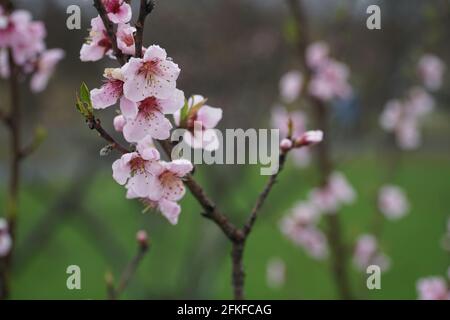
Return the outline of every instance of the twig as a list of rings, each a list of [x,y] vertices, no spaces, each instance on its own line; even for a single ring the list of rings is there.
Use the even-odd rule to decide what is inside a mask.
[[[101,0],[93,0],[94,2],[94,6],[98,12],[102,20],[111,43],[114,54],[121,65],[125,64],[127,59],[120,49],[118,48],[116,34],[114,30],[114,26],[112,22],[110,20],[108,16],[104,6]]]
[[[135,40],[135,56],[138,57],[142,57],[142,50],[143,42],[144,28],[146,17],[153,11],[155,4],[154,0],[141,0],[140,2],[140,6],[139,15],[137,21],[135,25],[136,29]]]
[[[110,300],[115,300],[120,297],[120,296],[124,291],[129,283],[132,277],[135,273],[140,263],[149,249],[149,245],[146,241],[138,243],[138,250],[136,254],[128,264],[122,273],[117,288],[114,288],[113,279],[108,274],[106,279],[108,296]]]
[[[111,147],[117,150],[123,154],[131,152],[131,150],[129,150],[116,141],[101,125],[101,121],[93,116],[91,118],[87,119],[88,125],[91,130],[94,130],[98,132],[100,136],[111,144]]]
[[[269,194],[277,180],[278,175],[282,170],[284,166],[287,157],[287,153],[282,153],[279,158],[279,170],[275,174],[271,175],[264,189],[259,196],[252,211],[248,220],[243,229],[244,231],[244,235],[247,236],[251,232],[258,215],[258,213],[262,207]]]
[[[340,222],[337,214],[327,215],[327,238],[331,249],[332,259],[332,268],[334,276],[341,298],[348,299],[352,297],[346,268],[347,252],[342,239]],[[311,78],[313,71],[307,66],[305,55],[305,51],[309,43],[308,24],[300,0],[288,0],[292,15],[296,23],[299,36],[297,45],[298,47],[299,60],[305,73],[305,79],[304,91],[308,86],[307,84]],[[328,182],[329,176],[333,169],[333,166],[329,152],[330,135],[328,135],[326,140],[323,141],[318,145],[317,154],[318,165],[321,176],[321,186],[325,186]],[[328,132],[328,113],[327,106],[320,100],[308,94],[305,95],[313,106],[318,129],[319,128],[324,132]]]

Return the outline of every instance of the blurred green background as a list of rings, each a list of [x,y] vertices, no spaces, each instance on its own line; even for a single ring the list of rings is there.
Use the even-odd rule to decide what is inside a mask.
[[[14,264],[12,298],[106,299],[105,273],[109,270],[117,278],[136,250],[135,234],[138,229],[148,230],[153,246],[126,291],[123,298],[231,298],[229,244],[213,224],[201,217],[199,206],[188,193],[182,202],[182,212],[178,226],[171,226],[157,213],[143,213],[140,203],[124,199],[124,189],[111,179],[111,164],[116,156],[98,157],[104,142],[87,129],[74,108],[74,92],[84,80],[91,87],[99,86],[103,69],[109,62],[81,63],[78,58],[79,50],[94,12],[89,1],[82,1],[82,30],[69,31],[65,27],[65,8],[74,1],[17,1],[17,7],[29,9],[47,24],[49,47],[62,47],[67,53],[47,91],[37,96],[25,95],[25,140],[30,137],[36,122],[48,128],[49,137],[40,150],[24,163],[23,187],[21,192],[18,243]],[[328,40],[334,55],[351,67],[351,82],[357,94],[357,116],[349,122],[334,116],[332,122],[333,150],[338,169],[344,172],[358,193],[357,202],[340,211],[346,243],[351,247],[358,235],[371,231],[375,209],[375,193],[390,171],[389,156],[395,156],[393,149],[384,147],[383,133],[376,122],[385,101],[399,95],[414,82],[414,68],[418,57],[425,52],[434,52],[450,66],[450,10],[448,1],[432,0],[372,1],[382,7],[382,31],[369,31],[365,27],[367,1],[350,0],[344,1],[305,1],[313,39]],[[182,68],[178,86],[188,94],[198,93],[208,96],[210,105],[224,108],[224,117],[220,128],[268,128],[271,108],[278,98],[278,80],[283,73],[298,65],[290,37],[289,12],[283,1],[241,0],[169,0],[160,2],[148,22],[145,44],[159,43]],[[443,89],[435,96],[438,106],[425,124],[423,147],[417,151],[404,153],[390,181],[404,188],[411,202],[411,211],[404,219],[384,224],[381,246],[392,260],[392,268],[382,276],[382,290],[368,291],[365,286],[365,277],[349,263],[353,290],[357,298],[390,299],[413,299],[417,297],[415,286],[418,278],[430,275],[444,275],[450,263],[450,256],[440,246],[450,212],[450,133],[449,78],[447,74]],[[317,183],[318,177],[314,167],[299,169],[289,164],[271,194],[251,235],[245,253],[247,298],[302,299],[331,299],[337,297],[328,262],[314,261],[281,234],[278,226],[280,218]],[[235,223],[243,223],[267,177],[260,176],[258,166],[204,166],[197,170],[196,175],[219,205]],[[278,289],[269,288],[266,283],[266,263],[273,257],[281,257],[286,263],[286,284]],[[0,207],[5,208],[4,187],[8,174],[7,133],[0,128]],[[66,268],[73,264],[81,266],[82,290],[68,290]],[[7,102],[6,83],[0,82],[0,96]],[[105,124],[112,118],[113,111],[101,114]]]

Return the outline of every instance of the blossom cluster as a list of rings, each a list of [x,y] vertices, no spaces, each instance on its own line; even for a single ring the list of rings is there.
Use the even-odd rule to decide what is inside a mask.
[[[385,185],[380,188],[378,195],[378,206],[380,211],[389,219],[395,220],[401,218],[406,215],[410,207],[408,200],[404,191],[400,187],[393,185]]]
[[[9,231],[8,223],[7,222],[4,218],[0,218],[0,257],[2,257],[6,256],[10,252],[12,245],[12,240]]]
[[[450,300],[450,288],[447,281],[444,277],[436,276],[433,276],[425,278],[419,279],[417,283],[417,289],[420,300]],[[450,279],[450,271],[448,275]]]
[[[381,252],[376,239],[373,235],[367,234],[362,234],[358,239],[354,250],[353,261],[356,267],[361,271],[365,271],[367,267],[371,265],[375,265],[379,266],[382,271],[387,271],[390,266],[390,259],[382,252]]]
[[[64,56],[64,51],[60,49],[47,49],[45,44],[46,30],[45,25],[40,21],[33,21],[30,12],[23,10],[15,10],[9,13],[0,5],[0,77],[7,78],[10,76],[12,62],[20,69],[21,74],[31,75],[30,87],[33,92],[41,92],[46,88],[48,81],[54,70],[56,65]],[[8,56],[11,51],[11,58]]]
[[[326,185],[321,188],[313,189],[309,194],[309,198],[305,201],[299,202],[281,221],[280,225],[282,233],[293,242],[305,249],[308,254],[317,259],[322,259],[326,257],[328,252],[326,238],[322,231],[319,229],[318,225],[320,218],[323,214],[334,214],[340,209],[343,204],[350,204],[356,199],[356,193],[343,174],[339,172],[333,172],[330,176]]]
[[[104,82],[101,87],[91,90],[90,95],[93,109],[103,109],[119,104],[120,113],[113,120],[115,130],[122,133],[125,140],[133,146],[132,151],[124,154],[112,164],[114,181],[126,187],[126,197],[130,199],[140,199],[147,207],[159,210],[172,225],[177,223],[181,209],[178,203],[185,194],[183,178],[194,168],[190,161],[182,159],[167,162],[162,160],[159,152],[154,144],[154,140],[167,140],[174,125],[168,117],[172,115],[175,125],[187,129],[183,140],[195,148],[215,149],[211,142],[202,140],[202,132],[215,127],[222,118],[222,109],[206,106],[206,99],[199,95],[195,95],[186,101],[184,92],[176,87],[176,83],[181,70],[160,46],[154,45],[144,48],[142,57],[135,56],[135,28],[130,25],[131,15],[131,7],[126,2],[119,0],[104,0],[103,3],[109,18],[116,26],[117,47],[127,58],[127,62],[119,68],[107,68],[104,72]],[[82,61],[96,61],[106,56],[114,59],[111,41],[101,18],[97,16],[91,20],[91,28],[88,40],[81,48],[80,57]],[[194,129],[201,131],[198,135]]]
[[[330,56],[330,51],[329,47],[325,42],[319,41],[309,45],[306,51],[306,62],[307,66],[311,71],[311,78],[306,89],[307,93],[325,102],[337,99],[348,98],[352,93],[352,88],[348,81],[349,73],[349,68],[343,63],[336,60]],[[296,101],[304,89],[305,82],[302,73],[296,70],[292,70],[283,75],[280,81],[280,92],[281,100],[285,103],[290,104]]]
[[[404,99],[393,99],[387,102],[381,115],[379,121],[382,128],[387,132],[393,133],[395,137],[397,145],[402,149],[407,150],[417,149],[421,143],[421,137],[420,126],[425,116],[429,114],[434,108],[435,102],[429,91],[434,91],[439,89],[442,84],[442,80],[445,69],[444,63],[437,57],[433,55],[427,54],[420,59],[418,66],[418,73],[423,86],[415,86],[409,89]]]
[[[274,106],[271,117],[272,127],[280,129],[280,137],[285,138],[291,136],[298,139],[306,131],[307,119],[305,112],[298,110],[289,111],[305,90],[304,86],[309,85],[306,89],[307,94],[324,102],[328,102],[337,99],[341,99],[349,97],[352,92],[352,88],[348,82],[349,70],[346,65],[330,57],[328,45],[324,42],[315,42],[308,47],[306,53],[306,63],[311,72],[311,78],[308,84],[305,83],[303,74],[297,70],[291,70],[284,74],[280,79],[279,88],[280,102]],[[304,148],[299,148],[291,151],[294,164],[300,167],[304,167],[308,165],[310,161],[310,153],[308,149]],[[316,138],[322,138],[322,134],[318,133],[314,134]]]

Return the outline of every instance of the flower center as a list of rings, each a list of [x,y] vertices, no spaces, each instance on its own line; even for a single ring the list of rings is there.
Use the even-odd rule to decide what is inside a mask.
[[[147,81],[147,82],[151,82],[153,79],[153,77],[161,73],[160,69],[159,68],[159,60],[153,60],[149,61],[145,61],[142,65],[138,71],[138,73],[142,74],[146,77]]]
[[[145,171],[145,165],[146,161],[140,157],[136,157],[129,161],[129,163],[130,167],[133,174],[137,172],[141,172]]]
[[[105,0],[103,1],[106,11],[110,13],[118,13],[122,4],[122,1],[120,0]]]
[[[157,110],[159,110],[159,106],[158,101],[154,96],[147,98],[144,100],[140,102],[138,109],[139,109],[139,113],[145,116],[146,117],[150,117],[152,116],[154,111]]]

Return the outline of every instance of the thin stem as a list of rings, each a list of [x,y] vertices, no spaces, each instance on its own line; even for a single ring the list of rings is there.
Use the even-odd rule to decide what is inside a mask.
[[[117,150],[123,154],[131,152],[131,151],[126,148],[116,141],[101,125],[101,121],[93,116],[91,118],[87,120],[89,128],[98,132],[101,137],[110,143],[111,147]]]
[[[117,287],[115,289],[111,279],[107,279],[107,287],[108,295],[109,299],[114,300],[118,299],[123,292],[124,292],[133,276],[148,250],[149,250],[149,246],[146,244],[139,244],[138,250],[136,254],[128,264],[122,273]]]
[[[135,25],[136,29],[135,40],[135,56],[138,57],[142,57],[142,52],[143,40],[145,21],[148,15],[153,11],[155,4],[153,0],[141,0],[140,2],[140,6],[139,15],[137,21]]]
[[[271,175],[265,187],[258,197],[254,206],[251,212],[248,220],[243,229],[246,238],[251,232],[258,215],[258,214],[269,194],[277,180],[278,175],[282,170],[284,166],[287,157],[287,153],[282,153],[279,158],[279,169],[275,174]]]
[[[305,73],[305,82],[304,89],[307,98],[313,107],[317,128],[323,131],[325,134],[329,132],[328,127],[328,110],[326,105],[318,99],[306,93],[306,89],[313,73],[306,63],[305,51],[309,43],[308,25],[306,17],[300,0],[288,0],[292,15],[296,23],[299,37],[297,45],[299,60]],[[339,218],[337,213],[327,216],[327,238],[331,249],[332,261],[332,270],[341,299],[352,299],[346,265],[347,259],[347,251],[342,239],[342,233]],[[319,144],[316,154],[319,171],[321,175],[321,186],[325,186],[328,182],[328,178],[334,167],[331,159],[329,147],[330,143],[330,135],[326,135],[326,139]]]

